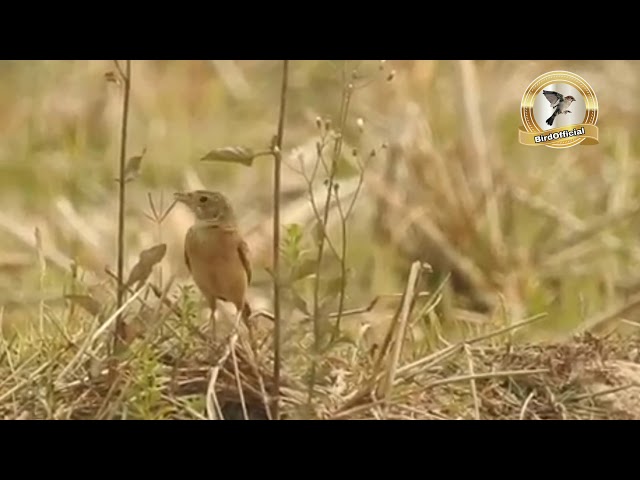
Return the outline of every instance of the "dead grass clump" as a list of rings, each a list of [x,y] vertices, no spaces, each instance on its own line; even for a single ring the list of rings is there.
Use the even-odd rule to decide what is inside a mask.
[[[441,339],[444,347],[417,358],[408,349],[398,362],[390,362],[393,350],[376,366],[368,353],[353,345],[345,345],[324,358],[318,371],[319,378],[314,404],[307,404],[307,383],[301,373],[290,364],[280,382],[282,418],[377,419],[640,419],[640,338],[615,336],[600,339],[587,332],[563,343],[513,345],[500,339],[506,328],[453,344]],[[272,329],[231,330],[212,357],[205,332],[194,334],[197,327],[184,318],[168,316],[158,328],[147,330],[129,345],[129,352],[119,360],[116,379],[109,378],[108,336],[79,358],[78,348],[94,335],[92,329],[63,336],[55,334],[32,342],[6,340],[0,353],[0,418],[14,419],[269,419],[273,385],[273,357],[268,346]]]
[[[509,346],[476,346],[441,365],[412,379],[413,386],[405,387],[405,392],[399,391],[398,398],[386,413],[372,402],[367,409],[352,408],[353,418],[364,419],[380,418],[413,419],[536,419],[547,420],[570,419],[640,419],[640,366],[637,353],[640,342],[637,338],[613,337],[601,340],[586,334],[560,344]],[[474,374],[468,373],[472,362]]]

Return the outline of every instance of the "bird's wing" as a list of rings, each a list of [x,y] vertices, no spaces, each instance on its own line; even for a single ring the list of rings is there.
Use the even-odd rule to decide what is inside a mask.
[[[543,90],[544,95],[551,104],[555,104],[557,102],[562,101],[564,97],[563,96],[562,94],[556,92]]]
[[[250,262],[249,257],[250,253],[248,245],[244,240],[241,240],[238,247],[239,256],[246,272],[247,276],[247,282],[250,283],[252,276],[252,271]]]

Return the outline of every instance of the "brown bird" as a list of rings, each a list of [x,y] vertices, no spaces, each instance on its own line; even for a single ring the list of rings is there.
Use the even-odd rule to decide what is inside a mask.
[[[173,194],[176,200],[186,205],[195,215],[195,221],[186,234],[184,248],[185,262],[196,284],[211,308],[211,336],[215,340],[216,333],[215,320],[216,300],[220,300],[234,304],[238,312],[241,312],[244,322],[248,321],[251,311],[250,307],[246,300],[246,292],[252,276],[248,245],[243,239],[239,231],[234,211],[228,199],[221,193],[202,190]]]

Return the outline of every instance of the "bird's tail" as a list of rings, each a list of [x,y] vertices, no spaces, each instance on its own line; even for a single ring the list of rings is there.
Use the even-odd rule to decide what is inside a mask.
[[[559,111],[557,108],[556,109],[552,115],[546,120],[546,123],[550,126],[552,126],[555,118],[558,115]]]

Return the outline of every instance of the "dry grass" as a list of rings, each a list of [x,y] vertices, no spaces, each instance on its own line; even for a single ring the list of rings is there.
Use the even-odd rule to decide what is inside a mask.
[[[349,61],[348,74],[357,87],[344,120],[341,153],[335,160],[335,196],[327,194],[322,167],[313,182],[299,173],[316,167],[317,116],[340,124],[343,63],[336,61],[291,61],[280,200],[283,242],[290,241],[292,223],[300,227],[299,258],[283,255],[282,275],[304,268],[308,253],[316,259],[317,217],[308,200],[313,191],[321,214],[328,207],[327,246],[321,260],[322,283],[312,276],[282,289],[282,413],[285,418],[638,418],[638,245],[640,173],[635,162],[640,145],[633,134],[640,119],[639,62],[505,62],[387,61],[382,81],[367,85],[359,76],[378,71],[378,62]],[[271,261],[272,243],[272,162],[258,158],[250,167],[197,161],[212,148],[234,144],[267,150],[278,121],[281,63],[262,61],[133,61],[128,142],[130,157],[145,150],[139,177],[127,186],[124,269],[128,277],[143,250],[165,243],[166,255],[123,301],[129,348],[114,361],[109,355],[116,310],[118,160],[122,100],[120,87],[103,79],[112,62],[7,62],[0,77],[0,161],[4,171],[0,181],[0,415],[5,418],[264,418],[273,387],[273,323],[260,318],[251,337],[242,325],[235,335],[229,318],[227,336],[212,364],[199,296],[192,287],[182,260],[182,239],[191,217],[177,206],[159,223],[157,212],[166,212],[172,191],[187,188],[221,188],[234,202],[254,256],[255,276],[250,295],[254,309],[272,311]],[[601,144],[560,151],[518,145],[519,101],[526,85],[539,74],[554,69],[572,70],[586,78],[596,90],[600,106]],[[316,340],[340,317],[341,333],[324,346]],[[321,309],[313,298],[316,289],[337,292]],[[309,402],[310,365],[316,363],[314,394]],[[352,216],[341,222],[341,212],[357,196]],[[117,377],[106,375],[115,364]],[[626,104],[612,101],[623,94]]]
[[[293,367],[282,380],[281,397],[284,418],[371,419],[640,419],[637,389],[640,385],[639,344],[637,339],[599,339],[589,333],[558,344],[513,346],[504,339],[519,325],[515,325],[462,342],[442,344],[427,355],[420,355],[405,346],[402,362],[372,362],[371,353],[350,345],[325,359],[323,367],[327,373],[317,388],[316,401],[310,411],[306,399],[306,387]],[[3,347],[0,391],[0,414],[5,418],[97,419],[118,418],[157,419],[264,419],[270,418],[269,394],[272,390],[272,356],[268,349],[251,346],[246,331],[230,334],[217,353],[217,359],[212,365],[207,336],[195,334],[188,322],[166,317],[163,325],[147,325],[143,336],[133,341],[127,354],[120,362],[118,379],[114,384],[108,380],[108,335],[100,343],[100,328],[87,339],[81,332],[48,336],[46,342],[21,339]],[[263,344],[271,334],[268,328],[259,329],[256,345]],[[540,320],[538,316],[521,325]],[[401,331],[401,322],[392,336]]]

